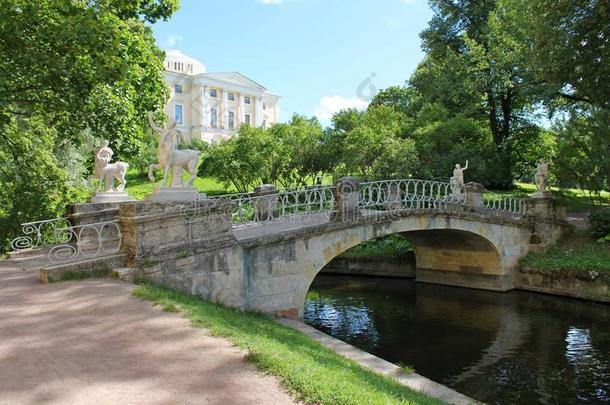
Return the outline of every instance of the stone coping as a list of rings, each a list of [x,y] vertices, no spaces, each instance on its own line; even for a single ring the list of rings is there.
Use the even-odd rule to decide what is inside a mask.
[[[275,320],[280,324],[299,331],[337,353],[375,372],[392,378],[396,380],[400,383],[416,391],[451,404],[465,405],[466,404],[481,404],[481,402],[475,400],[445,386],[420,375],[416,373],[405,373],[396,365],[357,348],[338,339],[332,337],[300,321],[284,318],[280,318]]]

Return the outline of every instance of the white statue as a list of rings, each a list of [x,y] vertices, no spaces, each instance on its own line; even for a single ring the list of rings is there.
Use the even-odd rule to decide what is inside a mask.
[[[164,176],[161,185],[165,187],[170,169],[172,170],[172,178],[171,187],[191,187],[196,177],[196,167],[199,161],[200,152],[195,150],[187,149],[177,149],[178,141],[181,134],[179,130],[175,129],[176,125],[175,121],[171,120],[167,127],[163,128],[158,127],[154,121],[151,113],[148,113],[149,124],[152,129],[159,134],[159,144],[157,152],[158,163],[149,165],[149,172],[148,176],[151,181],[155,181],[153,171],[155,168],[164,170]],[[183,170],[186,170],[191,176],[186,183],[183,182],[182,177]]]
[[[126,184],[125,176],[129,166],[129,163],[121,162],[110,163],[113,155],[112,149],[108,147],[108,140],[103,140],[99,149],[95,155],[95,174],[99,181],[98,189],[104,184],[104,192],[122,192]],[[119,185],[115,190],[113,186],[114,180],[115,179],[119,180]]]
[[[461,168],[460,164],[456,164],[453,171],[453,175],[450,179],[450,183],[453,194],[461,194],[464,186],[464,176],[463,172],[468,168],[468,160],[466,160],[465,168]]]
[[[544,159],[540,159],[538,163],[537,168],[535,175],[535,182],[538,193],[545,193],[548,181],[549,171],[548,163],[545,162]]]

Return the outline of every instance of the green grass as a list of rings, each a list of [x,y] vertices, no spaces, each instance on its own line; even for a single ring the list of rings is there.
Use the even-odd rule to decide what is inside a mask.
[[[412,248],[407,239],[399,235],[393,234],[387,236],[367,241],[360,244],[348,250],[341,255],[341,257],[354,259],[361,258],[397,258],[406,257]]]
[[[157,176],[154,183],[149,181],[147,177],[135,172],[129,172],[126,177],[127,183],[125,190],[132,197],[138,200],[142,200],[153,191],[153,187],[160,185],[162,176]],[[212,195],[217,195],[236,192],[235,188],[231,186],[227,188],[221,183],[211,178],[203,178],[197,177],[194,182],[194,186],[200,191]]]
[[[392,379],[375,373],[339,355],[299,332],[276,323],[269,317],[262,315],[242,312],[217,305],[186,294],[170,290],[156,285],[144,283],[132,292],[136,296],[159,304],[166,308],[174,309],[179,308],[195,327],[205,328],[213,335],[226,338],[239,347],[247,351],[245,358],[266,372],[277,377],[282,384],[294,397],[307,403],[324,404],[423,404],[443,403],[409,389]]]
[[[538,252],[533,252],[529,254],[521,260],[521,266],[541,269],[559,271],[568,271],[593,272],[606,273],[610,276],[610,243],[599,243],[586,233],[575,233],[567,236],[556,244]]]
[[[574,212],[590,212],[594,202],[589,192],[585,190],[556,188],[558,187],[551,187],[550,190],[557,199],[560,204],[566,207],[567,211]],[[499,191],[489,190],[504,195],[508,195],[519,198],[526,198],[536,192],[536,185],[525,183],[517,183],[515,189],[510,191]],[[603,191],[595,202],[602,206],[610,206],[610,192]]]

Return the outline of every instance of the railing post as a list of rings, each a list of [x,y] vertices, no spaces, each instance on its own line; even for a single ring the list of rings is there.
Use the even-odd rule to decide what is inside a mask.
[[[357,179],[350,177],[342,177],[337,181],[333,190],[334,202],[334,208],[331,217],[331,221],[349,221],[360,217],[359,201],[360,197],[359,182]]]
[[[278,197],[278,190],[273,184],[264,184],[255,188],[253,195],[254,199],[255,221],[268,221],[273,219],[277,207]]]
[[[401,198],[401,194],[399,184],[396,182],[390,182],[387,187],[387,202],[386,209],[391,211],[394,210],[399,210],[403,208]]]
[[[535,194],[531,197],[525,200],[525,212],[530,216],[534,216],[541,219],[548,220],[565,220],[565,207],[558,204],[552,194],[547,192],[542,195]]]
[[[478,183],[474,182],[470,182],[465,185],[466,197],[466,205],[474,210],[478,209],[482,209],[484,206],[483,196],[486,190],[484,186]]]

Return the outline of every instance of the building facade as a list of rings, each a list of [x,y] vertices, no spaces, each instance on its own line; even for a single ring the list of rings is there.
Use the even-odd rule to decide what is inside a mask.
[[[178,128],[187,139],[199,139],[213,144],[228,139],[235,134],[241,125],[247,124],[254,127],[269,127],[278,121],[278,96],[270,93],[266,88],[237,72],[207,73],[204,64],[177,51],[167,51],[166,56],[164,77],[171,90],[171,97],[164,109],[166,114],[175,120]]]

